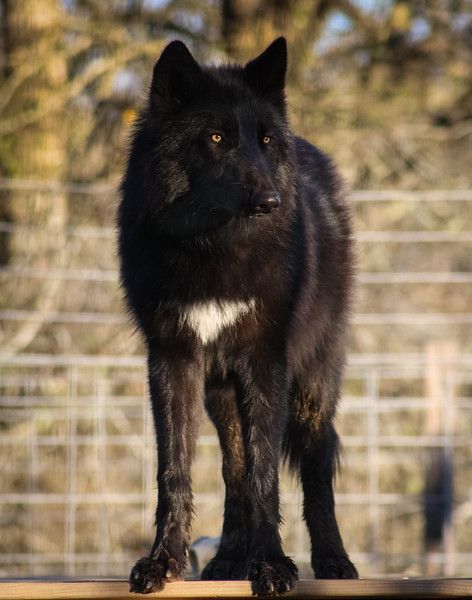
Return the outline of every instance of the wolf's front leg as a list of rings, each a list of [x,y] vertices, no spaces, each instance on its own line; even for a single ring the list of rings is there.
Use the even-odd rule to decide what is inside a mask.
[[[187,563],[190,524],[192,512],[191,465],[194,452],[199,413],[203,404],[203,361],[201,356],[183,355],[177,351],[171,354],[167,348],[164,355],[151,349],[148,360],[149,382],[157,440],[158,454],[158,502],[156,514],[156,538],[149,556],[139,560],[131,571],[130,578],[130,590],[139,593],[147,593],[161,590],[167,580],[174,580],[183,578]]]
[[[287,419],[288,401],[286,378],[284,368],[276,364],[266,356],[263,360],[262,354],[255,360],[253,356],[250,364],[243,369],[243,398],[241,402],[242,424],[245,447],[248,485],[249,549],[249,565],[248,574],[254,595],[271,595],[282,594],[292,589],[298,577],[297,567],[290,558],[283,553],[279,531],[280,516],[279,509],[279,490],[278,473],[281,445]]]

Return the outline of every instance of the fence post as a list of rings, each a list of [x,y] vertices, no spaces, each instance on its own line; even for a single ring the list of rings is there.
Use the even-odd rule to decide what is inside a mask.
[[[454,546],[452,534],[453,480],[454,391],[450,377],[457,351],[456,344],[452,341],[435,341],[428,344],[426,351],[425,395],[427,399],[426,424],[426,435],[437,438],[443,437],[440,445],[430,447],[426,459],[424,492],[423,501],[425,523],[424,536],[426,559],[426,575],[452,574]],[[442,553],[441,563],[437,560]]]

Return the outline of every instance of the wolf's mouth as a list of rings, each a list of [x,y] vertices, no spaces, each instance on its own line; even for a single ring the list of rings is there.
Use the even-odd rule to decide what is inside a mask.
[[[246,213],[243,215],[247,218],[252,219],[265,218],[272,213]]]

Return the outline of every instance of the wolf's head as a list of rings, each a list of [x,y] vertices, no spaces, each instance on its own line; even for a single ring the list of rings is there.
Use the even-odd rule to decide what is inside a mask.
[[[182,42],[174,41],[166,47],[154,67],[148,106],[139,123],[131,152],[130,165],[124,183],[124,192],[137,193],[136,186],[140,186],[143,218],[152,213],[157,227],[162,234],[180,237],[205,235],[233,224],[236,228],[255,231],[264,222],[280,220],[293,204],[293,140],[286,118],[284,87],[287,62],[286,39],[278,37],[264,52],[244,66],[200,66]],[[257,224],[254,217],[264,217]]]

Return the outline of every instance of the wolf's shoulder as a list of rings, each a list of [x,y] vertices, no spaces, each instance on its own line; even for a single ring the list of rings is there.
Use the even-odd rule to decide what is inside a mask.
[[[298,174],[304,183],[314,187],[330,196],[334,196],[338,194],[342,187],[342,180],[333,161],[327,154],[317,147],[301,137],[295,137],[295,148],[298,170]]]
[[[351,209],[344,182],[339,174],[333,161],[326,153],[302,138],[295,137],[295,147],[297,163],[297,171],[298,203],[306,218],[311,215],[320,235],[322,230],[329,236],[335,235],[346,240],[350,235],[351,227]]]

